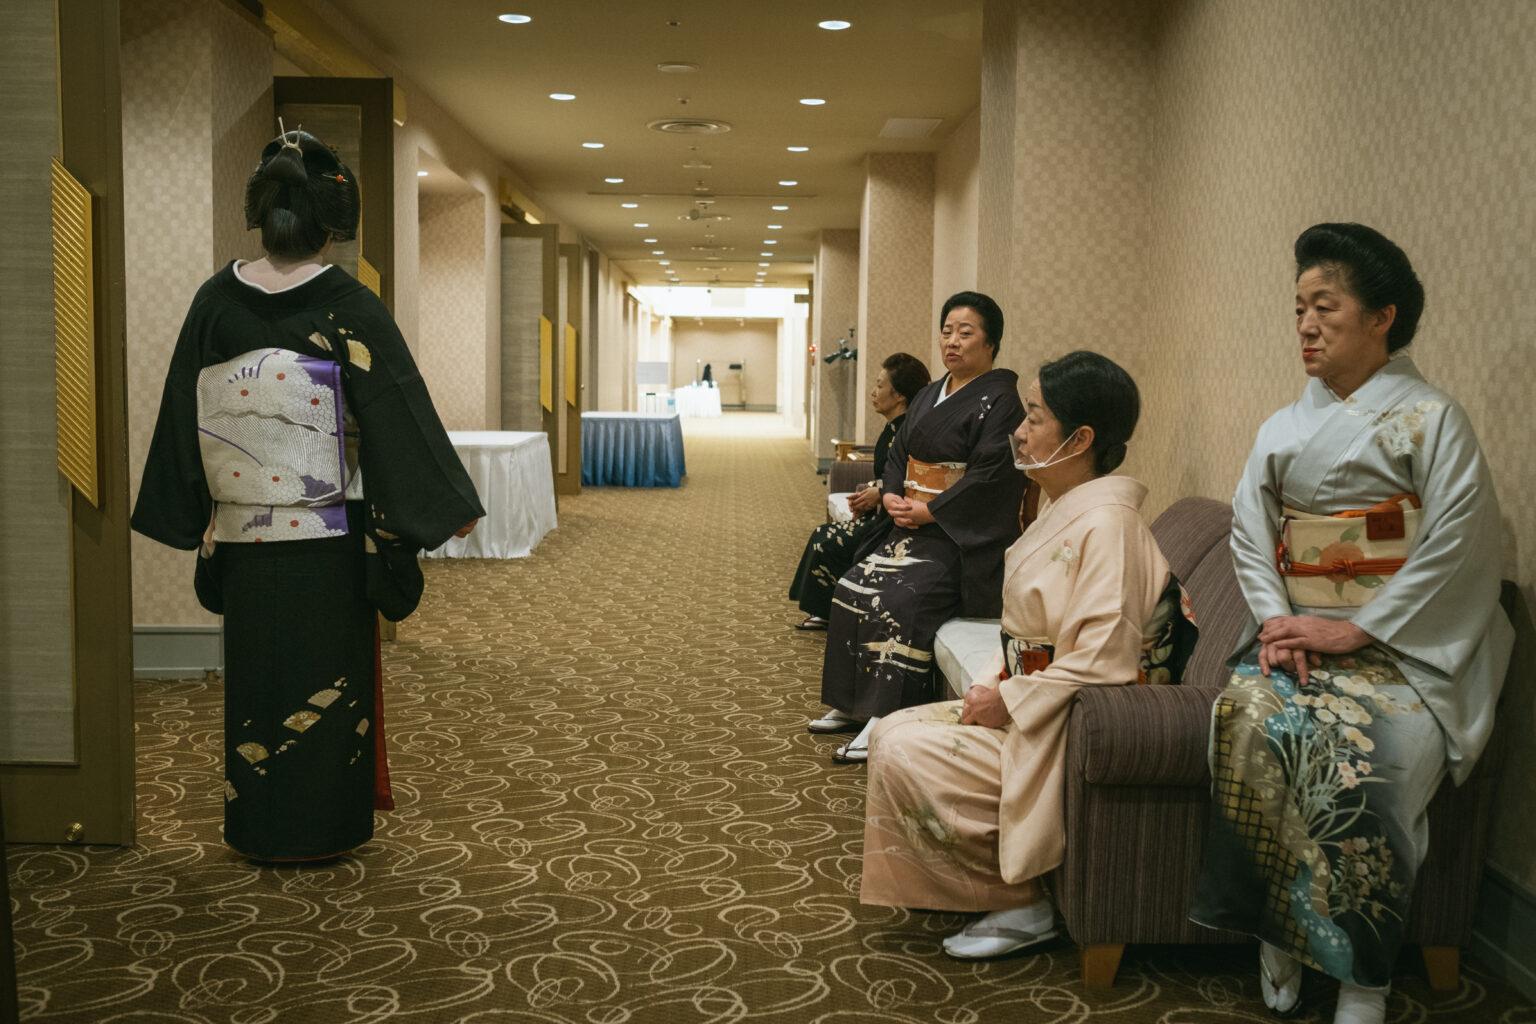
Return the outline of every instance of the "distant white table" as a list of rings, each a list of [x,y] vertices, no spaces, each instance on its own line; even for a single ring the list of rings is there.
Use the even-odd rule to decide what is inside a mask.
[[[672,393],[675,410],[681,417],[704,418],[716,418],[722,415],[720,392],[718,388],[702,384],[691,384],[675,389]]]
[[[541,432],[477,432],[449,432],[449,437],[476,488],[487,514],[468,538],[452,538],[438,549],[423,553],[425,557],[486,558],[509,559],[527,557],[545,535],[557,526],[552,466],[547,435]]]

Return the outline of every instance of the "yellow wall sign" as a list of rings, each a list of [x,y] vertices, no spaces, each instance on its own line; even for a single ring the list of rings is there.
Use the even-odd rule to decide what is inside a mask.
[[[541,403],[544,411],[553,412],[553,325],[548,318],[541,316],[539,324],[540,341],[539,362],[539,382]]]
[[[569,406],[574,407],[578,406],[578,339],[576,329],[568,323],[565,326],[565,342],[564,355],[566,400]]]

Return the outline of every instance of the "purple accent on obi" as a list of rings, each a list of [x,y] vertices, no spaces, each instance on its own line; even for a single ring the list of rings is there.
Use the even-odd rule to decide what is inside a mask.
[[[311,379],[314,383],[331,391],[334,397],[335,425],[334,434],[337,440],[338,463],[342,468],[342,483],[337,491],[345,487],[345,469],[346,465],[344,427],[345,401],[340,363],[333,361],[296,353],[295,362]]]
[[[242,527],[242,530],[247,530],[256,529],[264,527],[270,528],[273,523],[273,510],[269,507],[265,514],[258,513]]]
[[[338,485],[306,475],[301,475],[300,479],[304,486],[304,498],[317,498],[332,494],[340,493],[341,489]]]
[[[345,504],[340,504],[313,509],[329,530],[344,533],[348,532],[347,514]]]

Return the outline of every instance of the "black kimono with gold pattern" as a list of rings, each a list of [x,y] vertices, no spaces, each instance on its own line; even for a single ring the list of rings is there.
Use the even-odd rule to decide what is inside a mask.
[[[195,575],[198,598],[208,610],[224,616],[225,840],[240,853],[259,859],[308,859],[346,852],[371,838],[375,805],[389,806],[381,754],[376,610],[395,620],[413,611],[422,586],[415,553],[438,545],[485,511],[444,430],[402,337],[380,300],[337,266],[278,294],[259,291],[236,277],[231,263],[205,283],[194,298],[174,351],[132,521],[134,530],[177,549],[200,549]],[[209,383],[202,375],[260,350],[297,354],[320,366],[338,362],[347,423],[356,425],[355,460],[362,486],[333,497],[333,536],[262,543],[264,529],[287,520],[289,506],[275,506],[251,520],[251,541],[236,535],[208,543],[221,483],[205,473],[209,431],[198,405]],[[250,427],[236,414],[226,440],[260,467],[267,455],[253,446],[259,414],[252,410]],[[344,447],[349,429],[338,425],[325,437]],[[275,385],[250,369],[252,392]],[[285,422],[282,412],[266,412],[268,424]]]
[[[928,384],[914,398],[886,462],[883,492],[903,493],[909,456],[928,463],[961,462],[967,466],[961,479],[927,504],[936,521],[913,530],[890,525],[865,543],[853,568],[839,580],[833,598],[822,678],[822,703],[864,720],[935,699],[932,640],[941,624],[956,616],[995,618],[1001,611],[1003,554],[1020,533],[1019,514],[1026,479],[1013,465],[1008,438],[1025,416],[1013,370],[995,369],[977,377],[936,405],[949,376]]]

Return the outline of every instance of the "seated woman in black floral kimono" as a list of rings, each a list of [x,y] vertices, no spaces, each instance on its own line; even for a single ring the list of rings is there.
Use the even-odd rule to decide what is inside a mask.
[[[930,380],[929,371],[919,359],[907,353],[896,353],[886,358],[870,393],[871,406],[888,421],[875,443],[871,465],[876,478],[847,500],[854,517],[849,521],[823,524],[812,531],[788,594],[808,616],[797,628],[803,630],[826,629],[834,589],[839,578],[853,566],[856,552],[868,538],[889,528],[889,519],[881,502],[881,484],[890,445],[904,421],[909,403]]]

